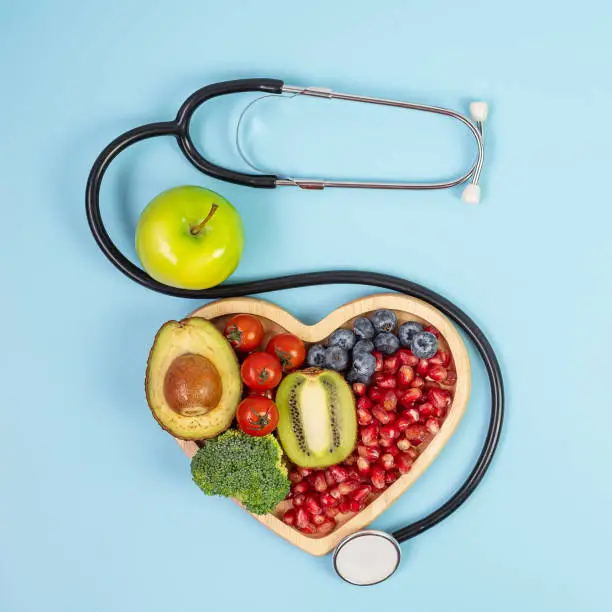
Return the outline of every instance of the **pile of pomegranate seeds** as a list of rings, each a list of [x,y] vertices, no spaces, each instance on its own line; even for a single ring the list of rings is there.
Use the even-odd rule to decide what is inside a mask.
[[[456,372],[451,369],[450,354],[440,350],[429,360],[416,358],[409,349],[401,349],[388,358],[374,352],[377,362],[376,371],[369,387],[362,383],[354,383],[358,428],[358,439],[355,451],[341,464],[318,470],[296,467],[288,473],[292,483],[289,497],[293,506],[283,514],[282,520],[306,534],[326,535],[336,528],[336,517],[340,514],[359,512],[378,495],[402,475],[409,472],[415,460],[440,429],[452,401],[451,392],[446,388],[456,383]]]

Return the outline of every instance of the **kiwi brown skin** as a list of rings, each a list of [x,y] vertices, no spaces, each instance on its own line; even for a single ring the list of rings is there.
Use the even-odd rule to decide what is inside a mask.
[[[188,317],[180,320],[172,319],[167,321],[158,329],[148,354],[144,380],[144,388],[146,400],[153,417],[160,427],[174,438],[189,441],[202,441],[219,435],[231,427],[234,418],[230,419],[226,426],[211,436],[191,435],[175,431],[162,420],[158,416],[153,408],[153,402],[150,394],[151,372],[151,361],[160,336],[169,326],[177,326],[182,327],[190,320],[199,318],[197,317]],[[223,338],[230,348],[237,367],[239,372],[239,362],[238,357],[233,349],[227,340]],[[238,375],[240,389],[239,398],[242,394],[242,381]],[[236,409],[238,404],[234,408],[234,414]]]

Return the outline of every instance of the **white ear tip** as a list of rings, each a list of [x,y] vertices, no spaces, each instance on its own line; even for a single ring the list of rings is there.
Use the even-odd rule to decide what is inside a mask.
[[[473,120],[479,122],[483,122],[486,120],[488,112],[488,103],[480,101],[472,102],[469,106],[470,114]]]
[[[462,199],[464,203],[471,204],[479,204],[480,200],[481,192],[480,186],[476,184],[470,183],[464,189],[462,193]]]

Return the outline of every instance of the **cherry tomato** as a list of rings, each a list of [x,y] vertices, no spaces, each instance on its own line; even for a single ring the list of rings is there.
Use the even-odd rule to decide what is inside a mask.
[[[236,351],[245,352],[251,351],[259,347],[262,341],[264,332],[261,321],[255,316],[248,314],[238,314],[229,319],[225,327],[224,334],[225,336]]]
[[[239,428],[245,433],[252,436],[263,436],[272,432],[277,426],[279,417],[278,410],[273,401],[264,397],[252,396],[243,400],[238,406],[236,416]]]
[[[276,355],[278,357],[285,372],[293,370],[300,367],[304,362],[306,355],[306,350],[303,341],[293,334],[284,333],[286,334],[279,334],[271,338],[266,347],[266,352]]]
[[[278,385],[282,377],[282,367],[278,358],[266,352],[255,352],[246,357],[241,367],[241,376],[243,381],[250,389],[257,390],[261,390],[272,389]]]

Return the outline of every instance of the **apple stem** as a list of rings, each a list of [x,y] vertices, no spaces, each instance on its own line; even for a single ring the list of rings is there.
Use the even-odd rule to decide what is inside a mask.
[[[192,235],[196,235],[200,233],[213,216],[219,207],[216,203],[213,203],[209,212],[205,219],[200,223],[196,226],[192,227],[190,231]]]

